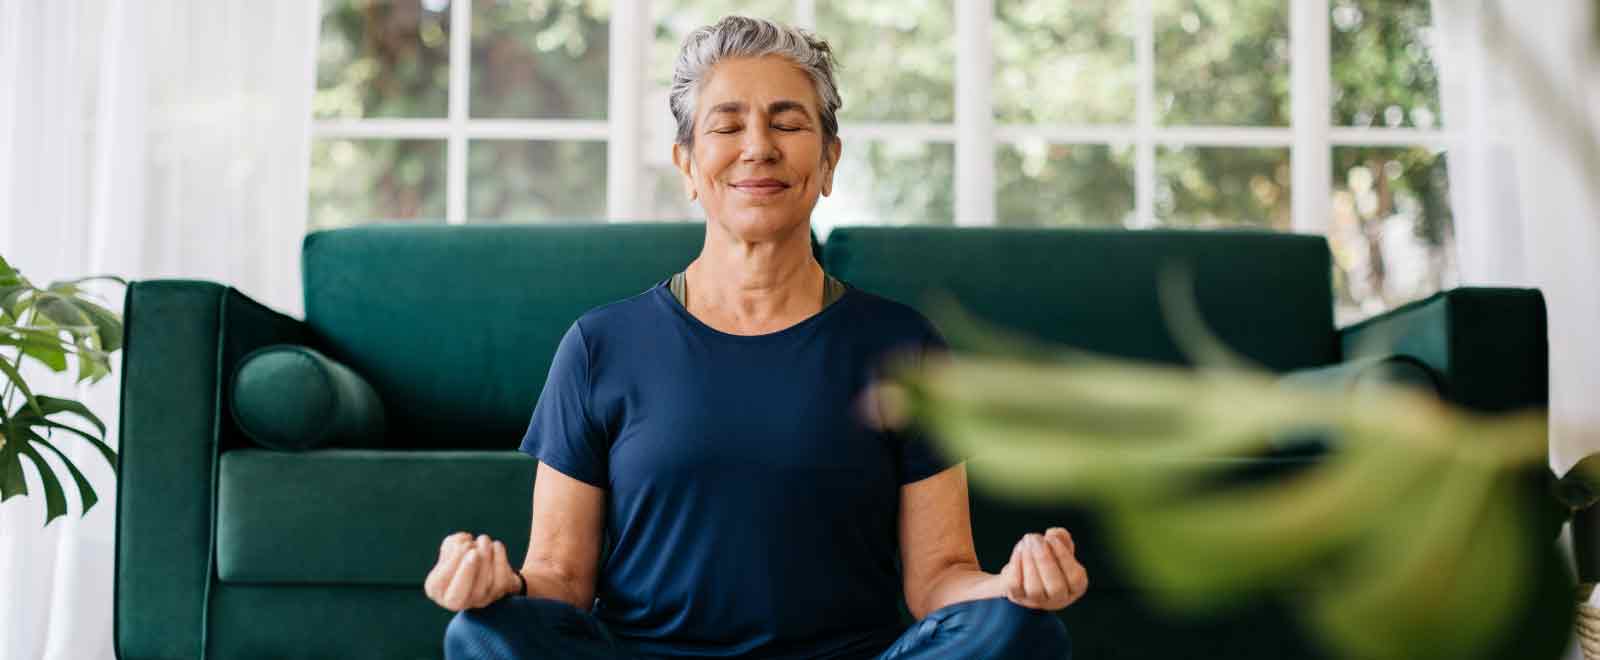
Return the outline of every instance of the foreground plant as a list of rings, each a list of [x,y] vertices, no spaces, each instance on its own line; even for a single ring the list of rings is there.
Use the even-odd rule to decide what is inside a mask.
[[[914,368],[908,357],[897,361],[887,398],[902,417],[926,426],[949,453],[968,457],[973,480],[999,495],[1028,500],[1073,500],[1103,513],[1113,546],[1162,604],[1179,612],[1215,610],[1263,598],[1283,600],[1336,656],[1373,659],[1493,657],[1517,639],[1528,658],[1559,654],[1572,621],[1572,580],[1560,563],[1553,541],[1568,512],[1597,498],[1597,470],[1576,469],[1553,494],[1547,469],[1546,418],[1542,409],[1485,417],[1402,387],[1364,388],[1356,395],[1292,386],[1230,354],[1200,328],[1197,312],[1171,296],[1163,296],[1181,342],[1204,368],[1190,369],[1112,359],[1039,342],[980,322],[946,299],[932,314],[953,345],[972,348]],[[1318,459],[1267,480],[1228,481],[1245,459],[1271,455],[1287,437],[1321,437],[1328,448]]]
[[[122,347],[122,320],[81,285],[99,279],[126,285],[119,277],[94,277],[55,282],[39,289],[0,257],[0,372],[6,379],[0,390],[0,502],[29,493],[21,465],[24,458],[32,462],[40,476],[46,503],[46,525],[68,512],[61,480],[40,452],[53,452],[76,484],[85,515],[99,499],[84,474],[57,446],[63,436],[75,437],[93,445],[116,471],[116,453],[105,443],[105,424],[84,405],[74,400],[36,394],[20,373],[26,357],[58,373],[68,370],[69,360],[77,364],[77,383],[95,383],[110,373],[110,356]]]

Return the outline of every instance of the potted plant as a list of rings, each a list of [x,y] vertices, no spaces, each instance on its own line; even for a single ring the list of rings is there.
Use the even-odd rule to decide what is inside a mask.
[[[110,356],[122,347],[122,320],[82,285],[95,280],[126,284],[120,277],[100,276],[53,282],[40,289],[0,257],[0,371],[5,381],[0,387],[0,502],[29,493],[21,465],[25,458],[39,471],[46,504],[46,525],[68,512],[61,478],[43,457],[44,452],[54,453],[77,486],[84,514],[99,500],[87,478],[58,445],[68,439],[90,443],[116,471],[116,454],[105,442],[106,425],[80,401],[38,394],[21,373],[26,360],[60,373],[75,363],[78,383],[96,383],[110,373]]]

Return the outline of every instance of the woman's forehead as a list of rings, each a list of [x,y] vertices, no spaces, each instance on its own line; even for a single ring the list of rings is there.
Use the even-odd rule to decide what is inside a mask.
[[[764,109],[771,113],[792,110],[797,103],[805,113],[814,117],[817,113],[817,98],[810,77],[792,62],[777,55],[758,58],[734,58],[718,62],[699,91],[698,98],[702,116],[734,109],[745,112],[753,107]]]

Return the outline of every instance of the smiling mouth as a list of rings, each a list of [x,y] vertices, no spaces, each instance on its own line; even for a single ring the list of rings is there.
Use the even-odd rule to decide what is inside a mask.
[[[735,189],[748,194],[761,196],[778,194],[788,189],[789,185],[780,181],[769,179],[762,180],[743,181],[732,184]]]

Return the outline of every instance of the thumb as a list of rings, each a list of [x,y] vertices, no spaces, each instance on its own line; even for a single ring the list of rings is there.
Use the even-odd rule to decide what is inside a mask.
[[[1006,596],[1014,601],[1024,597],[1023,582],[1018,561],[1018,551],[1015,547],[1011,557],[1006,565],[1002,568],[1001,575],[1002,582],[1005,586]]]
[[[522,583],[515,574],[515,569],[509,562],[506,548],[503,542],[496,540],[493,547],[494,561],[499,578],[504,587],[502,592],[520,595],[524,594],[517,593]]]

